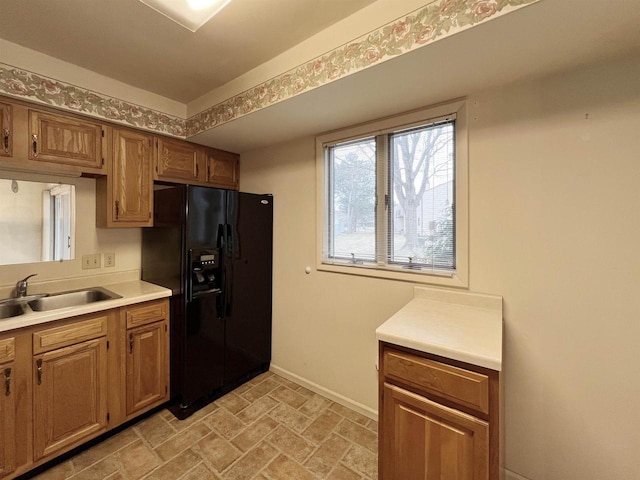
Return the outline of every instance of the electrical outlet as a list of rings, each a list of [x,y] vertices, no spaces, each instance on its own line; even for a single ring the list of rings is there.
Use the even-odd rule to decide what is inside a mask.
[[[91,269],[100,268],[101,264],[101,254],[90,254],[82,256],[82,269]]]
[[[115,265],[115,253],[105,253],[104,256],[104,267],[114,267]]]

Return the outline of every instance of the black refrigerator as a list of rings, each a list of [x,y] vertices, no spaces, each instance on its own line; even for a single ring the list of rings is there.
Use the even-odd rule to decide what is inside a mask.
[[[142,279],[171,289],[171,409],[178,418],[185,418],[202,406],[269,368],[271,353],[273,196],[187,185],[173,186],[156,185],[154,193],[154,227],[143,229],[142,246]]]

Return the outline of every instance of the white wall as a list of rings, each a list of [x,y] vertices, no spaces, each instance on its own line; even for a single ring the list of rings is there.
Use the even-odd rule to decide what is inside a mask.
[[[640,398],[640,358],[637,345],[640,334],[640,185],[640,63],[637,58],[586,67],[580,70],[470,96],[470,290],[505,296],[505,466],[509,470],[532,480],[640,479],[640,412],[635,408]],[[304,267],[315,263],[315,163],[313,138],[304,138],[242,155],[241,190],[274,193],[274,323],[273,364],[369,408],[377,409],[374,361],[376,353],[374,329],[411,298],[411,284],[320,272],[304,273]]]

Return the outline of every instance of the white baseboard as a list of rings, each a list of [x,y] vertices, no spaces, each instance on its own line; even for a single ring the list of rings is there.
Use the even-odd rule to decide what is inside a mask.
[[[308,389],[342,405],[349,408],[370,418],[378,421],[378,414],[377,410],[372,409],[362,404],[308,380],[284,369],[275,365],[271,364],[270,370],[274,373],[290,380]]]

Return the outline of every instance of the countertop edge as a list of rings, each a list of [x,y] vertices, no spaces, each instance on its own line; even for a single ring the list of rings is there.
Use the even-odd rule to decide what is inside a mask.
[[[172,293],[171,290],[157,285],[142,281],[130,281],[121,283],[95,285],[95,287],[103,287],[121,296],[121,298],[96,302],[86,305],[64,308],[42,312],[35,312],[28,307],[27,312],[19,316],[0,320],[0,333],[5,333],[10,331],[44,324],[55,321],[107,310],[143,302],[170,297]]]

